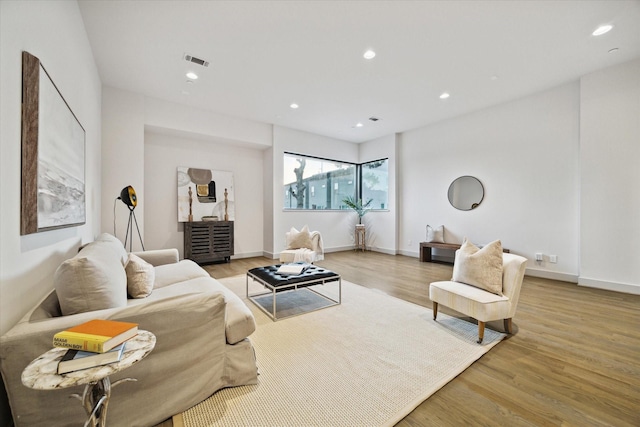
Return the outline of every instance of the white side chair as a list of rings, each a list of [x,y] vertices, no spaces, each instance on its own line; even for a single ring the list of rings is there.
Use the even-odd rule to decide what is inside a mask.
[[[322,261],[324,257],[323,243],[321,235],[318,231],[310,231],[311,243],[311,248],[285,249],[280,254],[280,262],[283,263],[304,262],[312,264],[317,261]],[[287,245],[288,246],[291,239],[290,236],[291,232],[287,232],[285,236]]]
[[[438,306],[440,304],[478,320],[478,343],[483,342],[485,323],[491,321],[503,319],[505,329],[510,335],[512,331],[512,319],[515,315],[526,266],[527,259],[514,254],[503,253],[503,295],[501,296],[467,284],[451,281],[442,281],[430,283],[429,296],[433,303],[433,316],[436,321]]]

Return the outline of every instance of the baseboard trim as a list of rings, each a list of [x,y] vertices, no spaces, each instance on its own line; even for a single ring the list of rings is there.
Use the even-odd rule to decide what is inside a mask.
[[[375,252],[391,255],[397,255],[397,251],[392,249],[388,249],[376,247],[369,247],[368,250]]]
[[[354,248],[353,244],[348,246],[337,247],[331,248],[326,248],[324,249],[324,253],[339,252],[350,250],[353,250]]]
[[[614,291],[617,292],[638,295],[640,295],[640,285],[629,284],[612,282],[580,277],[578,280],[578,285],[580,286]]]
[[[231,258],[232,260],[235,259],[249,258],[256,257],[264,256],[265,252],[261,251],[262,252],[252,252],[246,253],[234,254]]]
[[[397,254],[401,255],[415,258],[419,258],[419,252],[410,251],[406,250],[399,250],[398,249]]]
[[[525,271],[525,275],[529,276],[556,280],[574,283],[578,283],[578,276],[573,274],[568,273],[556,272],[545,270],[541,270],[537,269],[527,268]]]

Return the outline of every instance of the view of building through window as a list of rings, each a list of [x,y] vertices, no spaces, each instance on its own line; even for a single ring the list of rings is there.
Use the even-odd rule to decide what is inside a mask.
[[[367,200],[372,199],[371,208],[376,209],[385,209],[387,205],[388,191],[388,159],[365,163],[361,165],[333,160],[316,158],[295,154],[285,153],[283,160],[284,168],[283,173],[284,209],[321,210],[334,210],[347,209],[342,200],[350,196]],[[357,183],[362,182],[361,188]]]
[[[361,199],[366,203],[369,199],[373,200],[370,206],[373,209],[384,209],[388,208],[388,159],[383,159],[360,165],[362,174]]]

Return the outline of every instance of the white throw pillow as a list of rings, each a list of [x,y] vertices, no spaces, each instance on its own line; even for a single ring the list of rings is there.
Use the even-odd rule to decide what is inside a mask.
[[[125,270],[127,278],[127,293],[132,298],[144,298],[148,296],[152,293],[155,279],[155,269],[152,265],[133,253],[129,253],[127,262],[125,266]]]
[[[287,245],[287,249],[295,249],[304,248],[313,249],[313,246],[310,233],[307,225],[305,225],[299,233],[293,226],[289,233]]]
[[[444,243],[444,226],[442,225],[438,227],[434,228],[429,225],[426,226],[427,230],[427,242],[431,242]]]
[[[498,295],[502,295],[502,281],[503,251],[500,239],[495,241],[480,249],[471,243],[465,239],[460,249],[456,251],[453,272],[452,280],[458,282],[468,284]]]

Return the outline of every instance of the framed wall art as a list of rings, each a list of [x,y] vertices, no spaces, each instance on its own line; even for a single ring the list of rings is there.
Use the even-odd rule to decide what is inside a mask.
[[[233,177],[233,172],[185,167],[177,167],[178,222],[218,220],[222,221],[226,220],[233,221],[235,216],[235,201]]]
[[[22,57],[23,74],[22,89],[22,178],[21,201],[21,236],[53,229],[83,225],[86,221],[85,196],[85,131],[38,58],[24,51]]]

